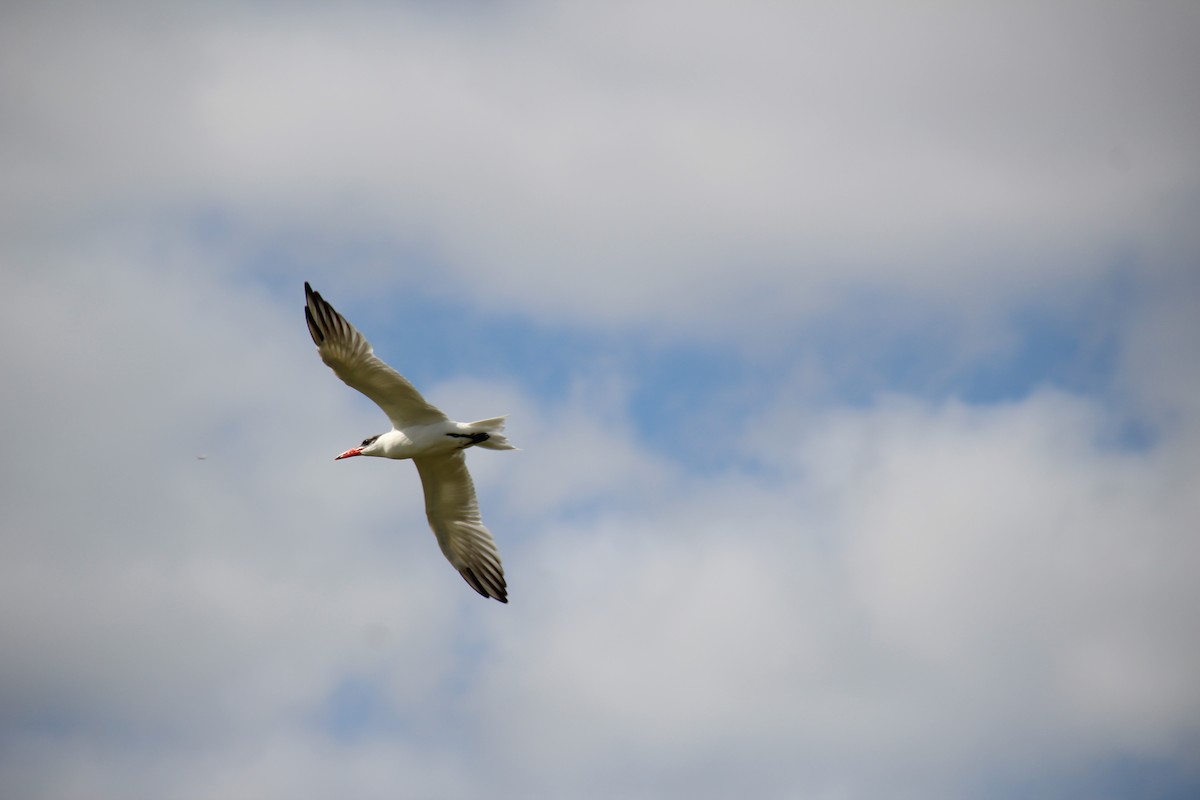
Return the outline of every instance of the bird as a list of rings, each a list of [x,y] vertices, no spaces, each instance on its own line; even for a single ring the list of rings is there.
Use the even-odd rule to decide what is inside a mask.
[[[507,415],[468,423],[456,422],[426,400],[405,377],[376,356],[368,340],[305,281],[305,315],[309,332],[323,362],[346,384],[375,402],[391,421],[392,430],[363,439],[360,445],[344,450],[335,460],[359,456],[372,456],[413,461],[420,476],[424,492],[426,517],[444,555],[474,590],[484,597],[507,603],[507,586],[499,553],[489,529],[482,522],[473,482],[466,466],[465,450],[474,447],[496,450],[516,450],[503,433]]]

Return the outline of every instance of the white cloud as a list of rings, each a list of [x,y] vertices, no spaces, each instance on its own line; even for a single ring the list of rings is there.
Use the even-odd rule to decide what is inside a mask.
[[[681,776],[709,768],[723,780],[763,780],[773,794],[818,793],[844,785],[852,796],[876,796],[893,784],[956,794],[990,767],[1026,776],[1062,770],[1115,751],[1171,759],[1194,726],[1200,698],[1189,679],[1200,655],[1195,636],[1179,637],[1198,598],[1189,576],[1200,555],[1190,524],[1198,508],[1182,485],[1197,475],[1195,459],[1180,464],[1165,454],[1100,453],[1092,443],[1097,415],[1085,403],[1041,396],[1007,409],[925,408],[913,405],[839,415],[801,445],[800,472],[823,477],[828,453],[858,455],[830,495],[790,481],[772,491],[728,481],[688,488],[648,516],[564,531],[539,549],[545,575],[558,582],[527,628],[497,624],[500,663],[482,679],[478,702],[494,704],[495,736],[507,743],[502,761],[521,776],[553,763],[551,791],[577,791],[581,773],[597,797],[634,783],[676,782],[705,797],[705,781]]]
[[[6,314],[0,315],[1,433],[10,454],[0,469],[0,767],[6,792],[25,797],[434,796],[964,796],[999,774],[1039,786],[1124,758],[1166,762],[1194,776],[1200,644],[1194,631],[1198,453],[1194,241],[1188,197],[1195,187],[1194,12],[1162,6],[914,9],[644,4],[516,4],[453,13],[424,7],[97,14],[71,5],[6,8],[0,31],[0,91],[8,110],[1,151]],[[706,449],[756,469],[692,470],[688,455],[644,442],[629,409],[641,377],[600,356],[576,368],[562,396],[539,395],[520,382],[465,377],[422,388],[462,419],[508,412],[519,453],[473,453],[472,468],[511,581],[512,604],[483,603],[452,573],[425,527],[415,471],[403,464],[332,462],[332,454],[381,426],[381,415],[328,375],[300,323],[299,264],[371,303],[453,294],[537,322],[626,323],[649,339],[695,334],[762,343],[783,377],[696,401],[729,414],[711,425],[684,407]],[[1124,257],[1132,288],[1116,320],[1112,386],[1087,399],[1043,388],[988,408],[878,394],[850,409],[821,389],[842,367],[789,349],[799,319],[810,312],[838,319],[838,292],[864,290],[895,302],[871,320],[883,342],[919,314],[1004,317],[1024,295],[1063,304]],[[370,686],[371,723],[343,738],[328,723],[347,680]],[[1113,446],[1119,418],[1132,417],[1149,431],[1138,447]],[[964,359],[995,345],[983,336],[946,357]],[[397,247],[430,256],[410,266]],[[347,243],[369,252],[343,261]]]
[[[424,524],[415,474],[369,476],[333,470],[331,423],[356,416],[301,335],[298,290],[288,324],[265,300],[200,276],[89,258],[35,277],[19,276],[9,287],[13,303],[4,319],[4,371],[14,381],[5,401],[4,435],[16,455],[5,468],[5,640],[5,711],[20,721],[65,718],[86,728],[96,724],[207,738],[283,712],[336,677],[329,659],[314,656],[316,650],[340,651],[337,669],[364,657],[366,630],[391,630],[392,642],[424,640],[445,622],[427,593],[437,586],[409,555],[424,550],[434,565],[440,558]],[[429,607],[417,615],[409,604],[422,595]],[[405,504],[414,511],[409,519],[392,517]],[[355,567],[368,551],[375,567]],[[437,647],[427,649],[426,664],[439,659]],[[392,497],[395,510],[376,501]]]
[[[102,796],[214,797],[247,790],[260,796],[385,795],[404,784],[443,794],[610,796],[617,791],[722,795],[740,786],[764,794],[960,796],[996,770],[1034,780],[1125,755],[1192,765],[1186,743],[1200,711],[1193,680],[1200,658],[1188,611],[1196,605],[1195,399],[1162,419],[1156,446],[1131,452],[1103,444],[1111,416],[1100,403],[1046,391],[996,408],[896,399],[853,410],[816,406],[788,392],[742,425],[762,434],[762,473],[693,475],[647,450],[626,418],[623,388],[600,374],[550,406],[516,386],[462,380],[429,387],[430,396],[467,417],[509,411],[523,452],[479,454],[471,460],[511,578],[514,603],[483,607],[443,562],[423,524],[416,476],[402,464],[334,464],[328,459],[350,438],[377,429],[379,416],[326,373],[303,334],[297,300],[280,302],[223,276],[92,247],[53,254],[58,270],[15,276],[4,321],[5,439],[19,456],[5,464],[2,685],[8,781],[26,796],[54,796],[87,784]],[[342,743],[320,721],[347,676],[376,685],[383,724]],[[805,420],[785,442],[769,437],[777,419]],[[1139,348],[1173,331],[1150,325]]]
[[[685,13],[669,4],[523,5],[445,16],[412,7],[358,6],[277,16],[165,14],[143,20],[98,18],[79,30],[58,29],[49,16],[17,15],[8,35],[8,92],[18,110],[8,160],[22,199],[13,212],[165,205],[183,212],[215,204],[282,231],[319,228],[324,236],[389,237],[439,253],[446,273],[478,303],[574,320],[665,319],[697,331],[806,312],[867,281],[918,296],[948,297],[976,312],[1037,290],[1086,279],[1147,239],[1166,199],[1196,183],[1200,114],[1184,77],[1197,71],[1190,42],[1200,17],[1182,9],[1059,4],[1019,10],[981,5],[948,9],[690,5]],[[411,281],[389,265],[379,278]]]

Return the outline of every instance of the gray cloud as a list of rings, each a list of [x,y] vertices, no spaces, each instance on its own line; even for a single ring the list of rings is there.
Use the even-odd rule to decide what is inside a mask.
[[[4,463],[0,470],[0,766],[5,793],[27,797],[572,796],[959,797],[994,789],[996,777],[1044,788],[1121,763],[1162,764],[1194,777],[1200,643],[1193,632],[1198,402],[1192,202],[1196,181],[1195,12],[1170,5],[943,9],[613,4],[602,14],[587,5],[512,3],[479,11],[360,5],[343,11],[152,10],[108,16],[69,4],[6,9],[0,30],[5,298],[0,322]],[[706,407],[753,410],[703,427],[704,446],[744,464],[709,474],[645,441],[629,411],[633,387],[617,367],[584,375],[555,399],[516,383],[464,377],[421,388],[464,419],[510,411],[520,454],[472,454],[472,468],[513,584],[511,607],[484,610],[442,561],[422,519],[420,489],[408,464],[332,464],[331,455],[380,426],[379,413],[334,381],[313,353],[300,321],[297,264],[389,298],[413,287],[581,326],[628,325],[659,336],[714,335],[754,342],[810,313],[837,314],[840,292],[864,288],[941,313],[1003,317],[1029,295],[1049,303],[1120,266],[1133,286],[1116,323],[1111,391],[1089,399],[1046,388],[991,407],[879,394],[854,408],[815,398],[826,368],[796,356],[778,384],[729,387]],[[429,256],[411,267],[396,257],[336,259],[349,245],[379,242]],[[332,724],[344,686],[365,687],[366,719]],[[1124,414],[1147,427],[1146,442],[1115,447],[1113,429]]]
[[[1012,409],[923,408],[910,404],[820,420],[822,432],[800,442],[799,470],[820,475],[848,460],[832,495],[788,482],[776,491],[733,485],[707,486],[630,524],[620,520],[544,544],[545,572],[558,577],[554,603],[539,604],[538,623],[496,638],[501,662],[483,678],[479,701],[497,703],[503,730],[516,729],[500,760],[526,779],[551,762],[550,791],[577,791],[580,773],[595,796],[650,784],[715,797],[744,782],[769,796],[844,790],[851,796],[875,796],[895,786],[955,795],[983,789],[974,783],[989,767],[1027,778],[1069,769],[1104,752],[1167,759],[1182,757],[1200,701],[1188,677],[1198,655],[1195,637],[1178,637],[1197,598],[1188,576],[1199,554],[1188,530],[1196,505],[1183,490],[1162,492],[1175,475],[1195,475],[1195,457],[1176,452],[1152,456],[1095,451],[1095,410],[1063,397],[1046,396]]]
[[[68,28],[49,15],[18,15],[9,29],[7,96],[17,112],[8,150],[14,213],[40,208],[94,211],[162,205],[184,212],[215,203],[283,231],[319,225],[332,236],[386,236],[432,248],[481,304],[500,302],[540,314],[604,320],[658,317],[690,325],[745,321],[745,312],[794,315],[820,306],[843,289],[869,282],[984,309],[1034,291],[1088,278],[1149,238],[1165,201],[1196,183],[1200,114],[1186,80],[1198,68],[1190,41],[1200,21],[1191,11],[1160,3],[1151,9],[1060,3],[1019,10],[979,5],[947,9],[692,5],[683,17],[659,3],[606,6],[515,4],[482,15],[439,16],[416,7],[312,9],[285,16],[234,14],[88,18]]]
[[[745,420],[748,447],[763,436],[764,474],[689,475],[639,443],[619,396],[586,385],[549,408],[519,388],[476,380],[430,386],[430,395],[451,409],[493,401],[518,414],[525,452],[472,460],[514,584],[513,614],[484,616],[442,562],[421,520],[419,489],[403,463],[349,471],[329,460],[347,438],[379,427],[377,415],[330,378],[312,353],[292,303],[166,260],[95,258],[96,247],[51,256],[59,268],[12,281],[4,323],[5,439],[20,456],[5,464],[2,675],[6,784],[26,796],[203,797],[250,791],[262,796],[391,795],[399,785],[444,796],[651,793],[720,796],[741,786],[770,797],[794,794],[962,796],[995,771],[1033,782],[1122,756],[1188,765],[1200,700],[1192,684],[1200,654],[1187,611],[1196,605],[1195,394],[1167,387],[1174,413],[1162,418],[1159,444],[1142,451],[1104,446],[1110,413],[1098,402],[1047,391],[1008,406],[978,407],[897,399],[860,409],[818,408],[785,390],[768,411]],[[342,743],[323,721],[338,687],[349,678],[367,682],[378,721]],[[804,419],[787,447],[769,437],[776,419]],[[1145,349],[1175,328],[1149,324],[1135,337]],[[1181,386],[1194,386],[1194,369],[1176,364]]]

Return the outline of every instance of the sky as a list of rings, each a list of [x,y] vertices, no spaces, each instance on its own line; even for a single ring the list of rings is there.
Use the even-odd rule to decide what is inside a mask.
[[[0,793],[7,797],[149,800],[356,798],[1191,798],[1200,794],[1200,359],[1200,7],[1190,3],[607,2],[85,3],[48,0],[0,7],[0,369],[0,437]],[[508,606],[478,598],[443,559],[426,525],[416,471],[406,463],[332,458],[388,423],[319,361],[302,317],[305,279],[365,333],[380,354],[456,420],[507,414],[515,452],[470,451],[468,461],[509,578]]]

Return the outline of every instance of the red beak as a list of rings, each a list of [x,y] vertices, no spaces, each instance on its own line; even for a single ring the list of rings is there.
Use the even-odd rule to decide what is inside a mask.
[[[357,448],[352,448],[344,452],[336,457],[335,460],[338,460],[350,457],[356,456],[360,456],[362,453],[362,447],[355,447]]]

